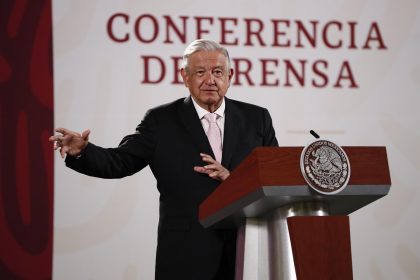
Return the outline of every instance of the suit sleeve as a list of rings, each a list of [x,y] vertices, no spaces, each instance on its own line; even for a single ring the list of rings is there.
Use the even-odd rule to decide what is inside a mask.
[[[273,126],[271,117],[267,109],[264,108],[263,113],[264,113],[263,120],[264,133],[263,144],[265,146],[278,146],[278,143],[276,138],[275,133]]]
[[[139,171],[149,164],[153,156],[158,137],[158,123],[152,111],[148,111],[141,123],[137,127],[135,133],[124,137],[117,148],[103,148],[90,143],[88,145],[82,153],[80,158],[76,158],[71,156],[67,156],[65,162],[68,167],[76,171],[90,176],[104,178],[119,178],[131,175]]]

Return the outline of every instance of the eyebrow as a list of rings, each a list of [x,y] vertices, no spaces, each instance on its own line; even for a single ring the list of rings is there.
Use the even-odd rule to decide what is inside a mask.
[[[209,68],[212,69],[222,69],[225,67],[222,65],[216,65],[216,66]],[[204,66],[197,66],[193,69],[196,70],[206,69],[204,70],[208,69]]]

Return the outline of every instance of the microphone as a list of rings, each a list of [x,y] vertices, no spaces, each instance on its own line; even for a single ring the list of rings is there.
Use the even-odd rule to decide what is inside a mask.
[[[317,139],[321,138],[320,137],[314,130],[310,130],[310,133]]]

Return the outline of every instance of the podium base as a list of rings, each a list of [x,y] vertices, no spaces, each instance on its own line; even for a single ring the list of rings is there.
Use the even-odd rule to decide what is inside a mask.
[[[257,218],[246,218],[246,222],[238,228],[236,270],[236,280],[269,280],[298,279],[296,273],[291,241],[289,234],[287,218],[297,216],[327,216],[329,213],[328,208],[326,203],[318,202],[301,202],[279,208],[271,212],[268,215]]]

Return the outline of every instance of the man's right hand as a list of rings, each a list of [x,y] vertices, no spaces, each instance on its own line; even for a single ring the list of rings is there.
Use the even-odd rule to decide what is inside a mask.
[[[49,141],[54,143],[54,150],[60,149],[59,151],[63,159],[67,153],[72,156],[78,156],[82,151],[88,144],[88,137],[90,133],[90,130],[86,130],[82,132],[82,134],[63,128],[57,128],[55,131],[61,134],[49,137]]]

